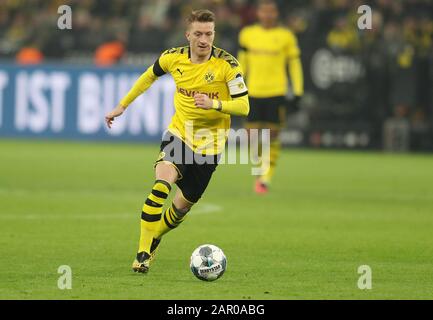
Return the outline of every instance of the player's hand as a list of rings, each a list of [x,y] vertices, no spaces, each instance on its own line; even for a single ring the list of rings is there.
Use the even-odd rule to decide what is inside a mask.
[[[118,106],[105,116],[105,121],[108,127],[109,128],[111,129],[112,124],[115,118],[123,114],[123,113],[125,109],[123,106],[119,105]]]
[[[195,106],[199,108],[206,109],[212,109],[213,103],[212,99],[210,99],[208,95],[197,93],[199,94],[195,94],[194,97]]]
[[[294,96],[294,98],[293,99],[288,101],[287,106],[287,110],[288,114],[297,113],[300,109],[300,104],[301,96]]]

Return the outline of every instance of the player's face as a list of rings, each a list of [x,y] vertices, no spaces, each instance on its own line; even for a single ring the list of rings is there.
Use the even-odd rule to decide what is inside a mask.
[[[190,26],[186,33],[186,36],[190,44],[191,52],[200,57],[204,57],[210,54],[212,47],[214,39],[215,33],[215,24],[212,22],[193,22]]]
[[[265,27],[271,27],[275,25],[277,21],[278,17],[278,10],[276,6],[277,5],[270,3],[272,4],[264,4],[260,5],[257,11],[257,16],[260,23],[261,24]]]

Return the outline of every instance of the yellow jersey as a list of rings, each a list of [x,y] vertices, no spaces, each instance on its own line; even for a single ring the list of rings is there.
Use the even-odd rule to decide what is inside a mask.
[[[164,51],[157,61],[141,76],[128,94],[120,103],[124,107],[128,106],[136,97],[150,86],[156,78],[168,73],[172,74],[176,87],[176,91],[174,95],[174,101],[175,113],[168,127],[169,131],[181,139],[195,152],[209,155],[222,153],[227,137],[227,131],[230,127],[230,114],[220,110],[212,109],[208,110],[196,107],[194,103],[194,95],[198,93],[207,94],[212,100],[226,103],[222,106],[227,106],[226,101],[241,97],[247,99],[248,90],[243,80],[241,68],[238,61],[231,55],[222,49],[212,46],[212,52],[208,61],[198,64],[192,63],[190,59],[190,48],[186,46],[174,48]]]
[[[244,27],[239,34],[239,46],[240,48],[238,58],[243,67],[250,96],[257,98],[264,98],[278,96],[285,96],[288,91],[288,82],[287,71],[289,71],[294,95],[299,96],[303,95],[303,79],[302,66],[300,62],[300,52],[295,35],[289,30],[283,27],[277,27],[266,29],[258,24]]]

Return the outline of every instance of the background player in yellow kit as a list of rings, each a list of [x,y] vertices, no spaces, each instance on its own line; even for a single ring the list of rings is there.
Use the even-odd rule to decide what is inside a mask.
[[[176,85],[176,92],[174,96],[175,113],[161,144],[161,152],[155,164],[156,181],[142,208],[141,221],[141,233],[138,252],[132,267],[134,271],[146,273],[157,248],[163,235],[176,227],[185,219],[185,215],[203,194],[218,163],[219,157],[225,145],[226,135],[220,137],[219,132],[230,129],[230,115],[246,116],[249,111],[248,93],[238,61],[232,56],[223,50],[213,46],[215,31],[215,15],[207,10],[196,10],[189,15],[186,36],[189,42],[189,46],[173,48],[164,52],[157,61],[142,74],[129,92],[115,109],[106,115],[106,123],[110,128],[115,118],[120,116],[131,102],[148,88],[159,77],[167,73],[171,73]],[[174,182],[178,188],[171,206],[163,213],[163,206]]]
[[[278,8],[275,2],[271,0],[263,0],[258,2],[257,13],[258,23],[242,29],[239,35],[239,48],[238,58],[243,68],[249,92],[251,110],[248,116],[246,127],[259,129],[270,128],[270,153],[262,155],[263,174],[256,179],[255,186],[256,193],[266,193],[274,172],[281,145],[279,137],[280,130],[285,121],[285,112],[286,96],[288,92],[288,80],[287,73],[289,73],[294,97],[293,104],[297,104],[299,97],[303,95],[303,75],[299,49],[295,35],[287,29],[278,25]]]

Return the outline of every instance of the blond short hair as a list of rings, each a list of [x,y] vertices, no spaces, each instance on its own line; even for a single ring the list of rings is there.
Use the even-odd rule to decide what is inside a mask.
[[[212,11],[204,9],[199,9],[201,10],[195,10],[190,13],[186,20],[188,26],[192,24],[194,22],[214,22],[215,24],[215,15]]]

